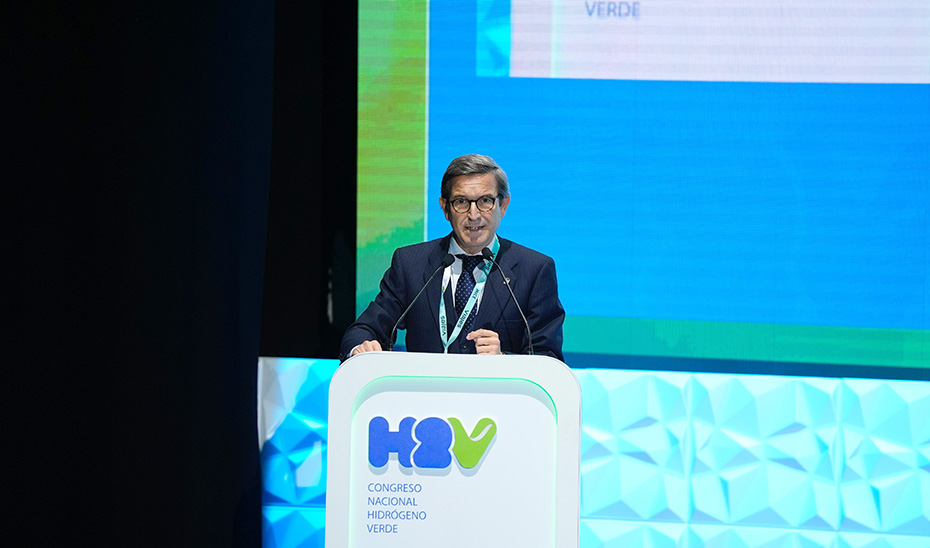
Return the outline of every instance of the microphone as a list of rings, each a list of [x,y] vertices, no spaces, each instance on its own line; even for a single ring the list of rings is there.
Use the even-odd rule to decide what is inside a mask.
[[[455,259],[452,254],[447,253],[440,263],[420,290],[394,325],[389,341],[388,351],[393,351],[395,339],[395,335],[400,324],[412,308],[415,303],[438,272],[446,268],[454,263]]]
[[[492,254],[489,248],[486,247],[482,249],[482,255],[486,260],[490,260],[493,264],[497,266],[500,272],[506,286],[524,322],[528,336],[529,350],[530,355],[534,354],[532,339],[532,335],[529,324],[514,294],[510,285],[510,278],[504,275],[502,268],[494,259]]]

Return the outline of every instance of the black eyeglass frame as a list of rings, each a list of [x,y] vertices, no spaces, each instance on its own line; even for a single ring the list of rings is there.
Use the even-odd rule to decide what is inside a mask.
[[[503,195],[500,194],[496,195],[485,195],[473,200],[462,197],[452,199],[447,201],[451,209],[458,213],[468,213],[471,209],[473,203],[479,212],[489,212],[493,210],[501,196]],[[490,206],[486,209],[482,209],[478,201],[490,198],[493,200]],[[467,202],[467,206],[463,211],[455,207],[455,201],[461,200]]]

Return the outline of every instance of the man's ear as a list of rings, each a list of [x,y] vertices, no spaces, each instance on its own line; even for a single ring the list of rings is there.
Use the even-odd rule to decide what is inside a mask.
[[[501,213],[502,218],[505,214],[510,202],[510,196],[508,196],[500,199],[500,205],[499,205]]]
[[[439,200],[439,204],[444,213],[446,220],[451,222],[451,221],[448,208],[448,204],[446,200],[442,197],[440,197]]]

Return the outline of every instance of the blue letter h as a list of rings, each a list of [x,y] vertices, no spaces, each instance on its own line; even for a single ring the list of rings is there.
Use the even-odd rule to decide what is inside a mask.
[[[398,431],[390,432],[388,421],[380,416],[376,416],[369,422],[369,463],[374,467],[379,468],[387,464],[389,459],[389,454],[393,452],[397,454],[400,465],[407,468],[411,468],[410,456],[416,443],[412,435],[412,429],[416,419],[412,417],[407,417],[401,420]]]

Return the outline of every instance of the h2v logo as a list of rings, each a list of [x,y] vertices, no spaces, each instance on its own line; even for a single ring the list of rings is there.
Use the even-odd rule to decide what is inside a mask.
[[[369,423],[369,445],[368,449],[369,463],[376,468],[384,467],[389,461],[390,453],[395,453],[401,466],[407,468],[414,466],[420,468],[441,469],[450,466],[453,453],[462,468],[471,469],[478,465],[496,434],[496,424],[491,418],[480,419],[469,436],[460,420],[456,418],[443,419],[436,417],[429,417],[418,421],[412,417],[406,417],[401,420],[397,431],[390,431],[388,422],[384,417],[376,416]]]

